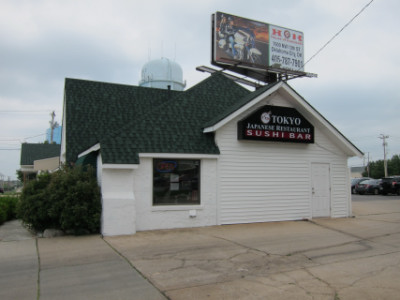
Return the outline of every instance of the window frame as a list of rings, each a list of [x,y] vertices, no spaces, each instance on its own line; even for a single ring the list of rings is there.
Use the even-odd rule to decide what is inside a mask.
[[[197,207],[201,207],[201,178],[202,160],[197,158],[163,157],[152,157],[152,197],[151,201],[152,208],[156,210],[161,207],[166,207],[170,210],[179,210],[184,208]],[[197,189],[191,189],[186,193],[193,193],[193,191],[197,191],[196,196],[198,201],[194,202],[187,201],[187,203],[183,202],[178,202],[174,203],[170,200],[166,203],[156,202],[155,188],[157,188],[155,183],[156,177],[156,164],[161,162],[171,163],[176,162],[176,168],[179,169],[179,165],[183,162],[192,162],[193,166],[196,166],[197,173],[188,180],[181,180],[179,177],[178,181],[174,180],[169,182],[169,189],[165,191],[170,193],[171,185],[172,183],[179,184],[179,190],[181,190],[181,183],[187,181],[186,184],[193,185],[193,180],[195,177],[196,181]],[[162,173],[172,173],[167,171],[165,172],[159,172]],[[187,175],[184,172],[181,176]],[[158,186],[159,188],[163,186]],[[190,197],[194,197],[193,195]]]

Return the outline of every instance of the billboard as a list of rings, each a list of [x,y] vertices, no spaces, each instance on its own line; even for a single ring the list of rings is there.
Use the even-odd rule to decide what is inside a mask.
[[[236,16],[220,12],[216,12],[212,17],[212,64],[225,68],[229,65],[231,70],[250,76],[252,76],[242,69],[266,71],[268,69],[298,72],[304,72],[304,34],[299,31]]]

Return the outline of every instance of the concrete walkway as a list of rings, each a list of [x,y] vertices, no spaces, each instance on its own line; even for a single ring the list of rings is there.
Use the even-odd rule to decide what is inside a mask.
[[[17,221],[9,222],[0,227],[0,299],[221,299],[329,299],[333,300],[358,299],[400,299],[400,197],[382,197],[375,201],[353,202],[355,218],[337,219],[317,219],[310,222],[279,222],[140,232],[132,236],[110,237],[103,239],[98,235],[77,237],[69,236],[45,239],[32,237]]]
[[[20,225],[19,221],[12,221],[0,226],[0,299],[36,299],[38,283],[37,285],[38,278],[39,266],[38,257],[36,249],[36,241],[28,231]]]
[[[113,248],[98,235],[77,237],[69,236],[54,238],[35,238],[25,229],[21,225],[19,221],[11,221],[0,227],[0,299],[108,299],[146,299],[150,300],[167,299],[157,289],[135,270],[133,266],[116,252]]]

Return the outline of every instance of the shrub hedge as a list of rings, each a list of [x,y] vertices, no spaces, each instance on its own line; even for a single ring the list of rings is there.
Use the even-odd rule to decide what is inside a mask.
[[[17,210],[17,214],[27,225],[31,226],[34,230],[41,231],[48,228],[53,228],[62,230],[66,232],[75,234],[94,233],[99,232],[101,211],[100,192],[93,168],[69,167],[62,167],[59,171],[49,174],[43,174],[38,176],[36,180],[30,182],[24,187]]]
[[[15,196],[10,195],[6,196],[1,196],[0,199],[0,225],[2,224],[6,221],[12,220],[16,218],[16,209],[18,200],[18,196]]]

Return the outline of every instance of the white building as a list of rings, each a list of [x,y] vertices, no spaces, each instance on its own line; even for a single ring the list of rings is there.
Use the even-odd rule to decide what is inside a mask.
[[[122,85],[72,79],[67,79],[65,86],[62,147],[62,160],[68,162],[91,160],[97,161],[97,171],[102,193],[102,235],[123,235],[145,230],[273,221],[310,219],[318,217],[347,217],[352,215],[350,187],[350,177],[347,161],[350,156],[362,156],[362,152],[358,149],[304,99],[285,82],[277,82],[251,92],[227,78],[221,73],[216,73],[186,91]]]

